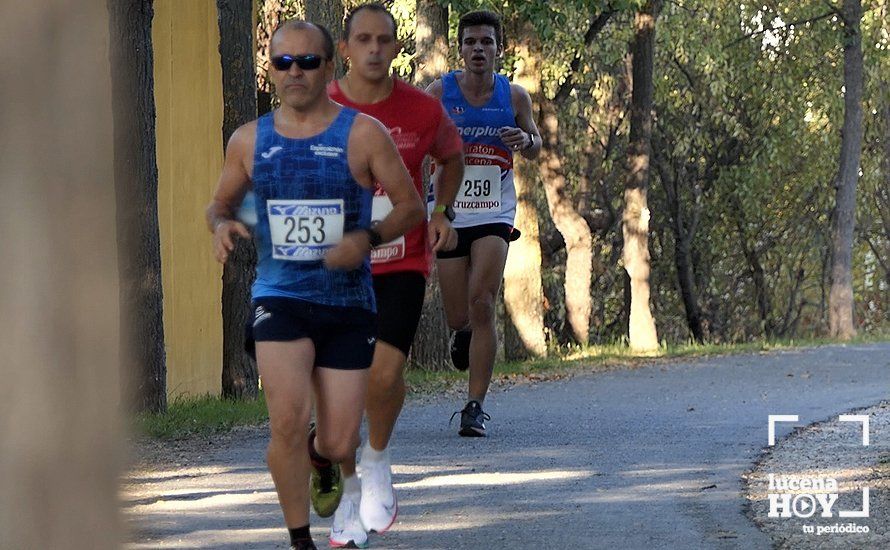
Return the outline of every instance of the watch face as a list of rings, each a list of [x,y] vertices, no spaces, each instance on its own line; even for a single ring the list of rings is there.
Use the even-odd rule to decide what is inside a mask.
[[[449,221],[454,221],[454,220],[456,216],[454,210],[451,206],[446,206],[444,212],[444,213],[446,217]]]
[[[371,223],[369,228],[365,229],[368,235],[369,239],[369,243],[373,249],[381,244],[382,244],[382,238],[380,234],[376,228],[379,224],[379,221],[376,220]]]

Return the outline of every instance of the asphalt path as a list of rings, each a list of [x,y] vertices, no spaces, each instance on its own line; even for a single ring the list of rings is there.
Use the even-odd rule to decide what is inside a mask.
[[[597,548],[770,548],[769,539],[747,518],[742,477],[767,445],[767,417],[771,414],[798,414],[802,425],[817,422],[846,411],[874,404],[890,396],[890,343],[866,345],[832,346],[798,351],[721,357],[576,376],[565,380],[520,386],[490,394],[484,407],[491,415],[488,439],[458,438],[456,422],[449,427],[449,417],[463,405],[452,398],[408,403],[397,426],[392,453],[400,516],[391,532],[371,537],[371,548],[404,549]],[[264,465],[266,430],[246,430],[184,466],[133,471],[125,480],[121,500],[132,530],[130,548],[287,548],[286,537],[272,482]],[[330,520],[312,517],[312,531],[319,548],[325,548]],[[789,434],[794,424],[777,424],[777,439]]]

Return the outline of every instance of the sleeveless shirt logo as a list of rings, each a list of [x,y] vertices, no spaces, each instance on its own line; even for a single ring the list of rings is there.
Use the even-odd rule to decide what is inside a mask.
[[[334,146],[318,145],[310,145],[310,150],[317,156],[332,158],[339,158],[342,153],[345,152],[343,148]]]
[[[415,148],[420,139],[419,135],[415,132],[406,132],[400,127],[392,127],[389,131],[394,142],[399,150]]]
[[[458,130],[462,137],[499,137],[499,128],[495,128],[490,126],[462,127],[458,126]]]
[[[462,115],[465,111],[465,110],[463,106],[462,106],[457,105],[452,108],[452,112],[457,115]]]

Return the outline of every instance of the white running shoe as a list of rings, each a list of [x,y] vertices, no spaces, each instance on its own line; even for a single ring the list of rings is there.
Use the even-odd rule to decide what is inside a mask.
[[[368,536],[359,517],[359,504],[362,493],[354,493],[344,494],[334,515],[328,543],[334,548],[368,548]]]
[[[360,463],[361,473],[361,488],[360,517],[363,525],[368,532],[384,533],[392,526],[396,519],[398,512],[398,507],[394,490],[392,484],[392,478],[388,450],[386,450],[383,458],[371,461],[365,459],[364,452]]]

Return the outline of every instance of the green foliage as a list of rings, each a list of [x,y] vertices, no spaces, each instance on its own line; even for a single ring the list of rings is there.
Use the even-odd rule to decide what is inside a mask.
[[[817,334],[824,328],[828,236],[843,114],[843,28],[822,1],[772,7],[760,3],[702,2],[666,5],[658,26],[656,98],[656,129],[666,161],[679,181],[681,223],[700,216],[693,242],[697,285],[714,340],[738,341],[760,334]],[[676,239],[670,227],[676,220],[659,177],[655,179],[649,201],[653,214],[653,273],[655,306],[662,314],[682,308],[670,263]],[[659,317],[660,332],[674,341],[683,335],[683,326],[672,326]],[[863,329],[873,326],[877,318],[860,316]],[[755,285],[754,268],[763,270],[763,284]],[[879,304],[859,292],[873,308]],[[860,194],[860,205],[870,197]],[[855,245],[861,255],[862,241]],[[761,296],[767,311],[761,311]]]
[[[135,432],[139,435],[143,435],[159,439],[177,439],[197,435],[206,436],[231,430],[235,426],[260,424],[268,418],[264,394],[262,392],[257,400],[233,400],[210,396],[177,399],[168,405],[168,410],[163,413],[148,413],[138,415],[135,420]]]
[[[393,15],[396,20],[398,27],[397,37],[403,48],[393,62],[393,71],[401,78],[408,81],[412,80],[415,69],[414,65],[415,43],[416,0],[393,0],[384,3]],[[366,2],[357,1],[350,4],[350,7]]]

